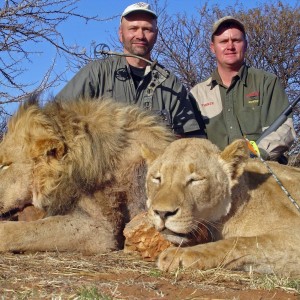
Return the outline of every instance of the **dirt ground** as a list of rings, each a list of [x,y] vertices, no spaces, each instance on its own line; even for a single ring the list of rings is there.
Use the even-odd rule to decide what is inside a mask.
[[[258,300],[269,299],[300,300],[300,279],[277,278],[276,276],[263,276],[220,270],[212,270],[204,272],[187,271],[170,274],[163,273],[158,270],[153,262],[144,261],[133,256],[121,251],[103,255],[91,256],[84,256],[79,254],[65,253],[10,254],[1,254],[0,261],[0,300],[13,299],[102,299],[108,300],[117,299],[168,299],[172,300],[183,299],[213,299]]]

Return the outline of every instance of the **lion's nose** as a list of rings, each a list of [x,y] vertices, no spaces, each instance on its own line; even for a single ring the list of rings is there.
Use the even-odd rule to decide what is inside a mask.
[[[178,209],[177,209],[173,211],[166,211],[154,210],[154,212],[157,216],[158,214],[162,220],[166,220],[168,217],[176,215],[178,211]]]

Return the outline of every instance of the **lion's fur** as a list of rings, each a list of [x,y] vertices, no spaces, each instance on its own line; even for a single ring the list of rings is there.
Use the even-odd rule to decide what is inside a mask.
[[[238,140],[221,151],[207,140],[197,139],[182,139],[173,142],[168,146],[163,154],[157,156],[146,149],[143,153],[148,163],[147,187],[149,214],[150,218],[158,230],[165,232],[168,239],[178,244],[182,242],[191,243],[193,235],[199,235],[197,224],[202,223],[210,229],[213,241],[205,244],[179,248],[169,248],[160,255],[157,265],[164,270],[174,270],[180,267],[192,267],[202,269],[215,268],[221,266],[234,269],[250,270],[265,273],[274,272],[287,275],[300,275],[300,213],[287,196],[262,162],[257,159],[250,159],[245,140]],[[277,163],[267,162],[270,167],[293,197],[300,201],[300,169],[281,165]]]
[[[0,251],[45,250],[65,250],[99,252],[119,247],[122,240],[121,234],[125,223],[143,208],[145,199],[143,185],[145,167],[141,153],[141,145],[145,144],[158,154],[174,139],[172,132],[160,123],[158,118],[134,106],[125,106],[110,100],[97,101],[78,100],[66,102],[51,102],[42,107],[35,103],[23,104],[9,122],[7,132],[0,145],[0,179],[2,183],[0,189],[0,215],[31,203],[47,212],[47,218],[34,222],[23,223],[19,222],[3,222],[0,226]],[[11,238],[6,238],[9,233]]]

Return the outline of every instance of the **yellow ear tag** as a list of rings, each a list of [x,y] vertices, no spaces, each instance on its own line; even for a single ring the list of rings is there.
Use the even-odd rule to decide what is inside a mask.
[[[251,141],[247,140],[248,141],[247,145],[248,143],[248,147],[251,152],[255,155],[259,157],[260,156],[260,152],[258,147],[255,141]]]

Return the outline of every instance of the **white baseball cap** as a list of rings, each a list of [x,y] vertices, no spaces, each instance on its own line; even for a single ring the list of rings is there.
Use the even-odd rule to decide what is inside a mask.
[[[134,12],[142,12],[147,13],[151,15],[156,19],[157,18],[157,14],[152,10],[151,11],[151,6],[147,3],[141,2],[140,2],[127,6],[121,16],[121,19],[126,16]]]

